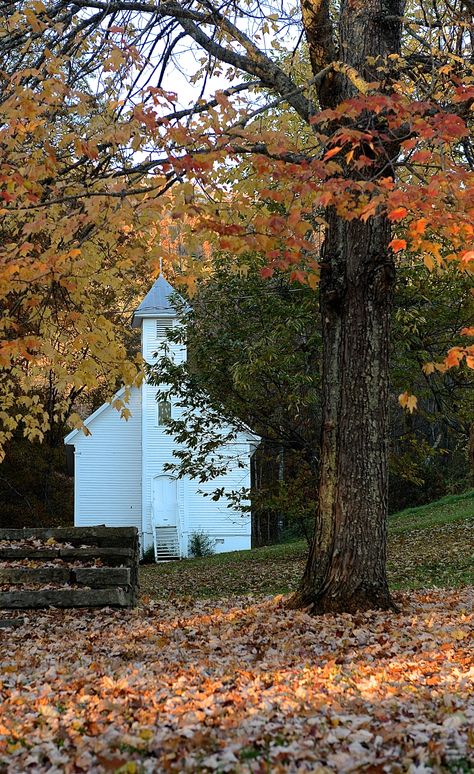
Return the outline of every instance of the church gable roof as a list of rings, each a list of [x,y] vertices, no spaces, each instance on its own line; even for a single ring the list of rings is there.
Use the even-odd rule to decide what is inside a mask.
[[[164,277],[160,275],[134,313],[132,319],[132,327],[136,328],[139,327],[143,318],[165,316],[176,316],[176,311],[170,301],[171,296],[177,292]]]
[[[84,420],[84,425],[87,427],[99,416],[106,410],[111,409],[114,400],[123,396],[125,392],[125,386],[117,391],[111,400],[104,403]],[[82,431],[78,428],[71,431],[64,439],[63,441],[65,445],[71,444],[74,438]],[[137,389],[136,387],[131,389]],[[115,407],[113,411],[116,411]]]

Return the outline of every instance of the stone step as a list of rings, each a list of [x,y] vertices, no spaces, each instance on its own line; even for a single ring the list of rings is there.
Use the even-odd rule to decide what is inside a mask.
[[[43,548],[28,547],[14,548],[0,547],[0,561],[6,561],[26,559],[35,560],[52,560],[56,559],[75,560],[81,560],[100,559],[114,565],[128,563],[131,559],[133,554],[132,549],[128,548],[112,547],[103,547],[98,546],[83,548],[76,547],[70,548]]]
[[[55,607],[63,608],[78,607],[129,607],[131,603],[131,593],[122,588],[110,588],[100,589],[68,589],[0,592],[0,608],[7,609],[23,609]]]
[[[40,560],[54,560],[59,558],[59,549],[52,549],[46,548],[36,549],[32,547],[30,548],[8,548],[0,547],[0,561],[5,561],[25,559]]]
[[[132,607],[137,604],[139,544],[138,530],[133,527],[118,528],[98,526],[74,528],[0,528],[0,565],[0,583],[8,587],[9,591],[0,591],[0,609],[14,610],[31,608],[64,607]],[[4,617],[1,628],[14,627],[13,619]],[[22,546],[19,541],[27,543]]]
[[[122,567],[118,568],[103,567],[101,568],[81,568],[73,569],[72,573],[77,583],[89,586],[92,588],[106,588],[114,586],[128,586],[131,581],[131,574],[129,568]]]
[[[71,572],[69,568],[54,568],[50,567],[44,568],[17,568],[10,567],[6,568],[0,568],[0,584],[40,583],[68,583],[71,579]]]
[[[0,540],[7,540],[11,541],[27,539],[37,539],[45,541],[52,537],[59,542],[67,542],[76,545],[99,545],[107,547],[120,547],[126,545],[133,545],[137,538],[137,530],[133,527],[78,527],[72,528],[68,527],[58,528],[0,528]]]
[[[65,548],[59,549],[59,558],[64,559],[77,560],[100,559],[114,565],[119,564],[125,564],[129,563],[133,556],[133,551],[129,548],[109,547],[90,547],[88,548]]]
[[[45,583],[68,583],[81,584],[95,588],[104,588],[122,586],[128,586],[130,582],[130,568],[124,568],[98,567],[96,568],[0,568],[0,584]]]

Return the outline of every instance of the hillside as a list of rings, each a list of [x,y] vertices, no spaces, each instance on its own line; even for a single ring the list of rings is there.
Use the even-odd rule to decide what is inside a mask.
[[[391,516],[389,520],[389,547],[388,570],[391,587],[395,589],[456,587],[474,583],[474,489],[464,494],[447,497],[424,506],[408,509]],[[141,567],[141,581],[142,593],[153,598],[174,595],[197,597],[216,597],[224,595],[287,593],[295,588],[303,569],[307,545],[302,541],[244,551],[222,554],[206,558]]]

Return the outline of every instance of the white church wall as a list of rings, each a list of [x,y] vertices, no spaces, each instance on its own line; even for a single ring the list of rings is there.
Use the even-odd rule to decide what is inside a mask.
[[[154,478],[164,473],[164,464],[173,460],[174,439],[166,434],[164,425],[159,425],[158,405],[156,399],[157,387],[146,383],[142,387],[142,437],[143,441],[142,482],[143,544],[145,550],[153,544],[152,525],[151,527],[153,482]],[[157,325],[157,318],[145,318],[142,323],[142,354],[145,360],[150,364],[155,361],[155,353],[162,350],[163,341],[161,324]],[[186,506],[183,482],[179,481],[177,489],[178,493],[179,528],[184,521]],[[168,342],[168,353],[178,363],[183,362],[186,356],[185,348]],[[163,317],[158,320],[176,324],[172,318]],[[176,408],[172,406],[173,416],[176,416]]]
[[[156,388],[148,384],[144,384],[142,388],[143,392],[142,406],[143,458],[142,477],[143,481],[142,500],[144,543],[145,549],[152,544],[152,529],[151,525],[153,481],[155,477],[163,474],[165,464],[173,460],[174,439],[165,433],[165,426],[158,424],[158,405],[156,399]],[[185,507],[183,483],[178,481],[178,507],[180,524],[183,520]]]
[[[108,526],[135,526],[141,531],[141,398],[139,389],[132,389],[129,407],[133,415],[127,421],[123,420],[113,406],[108,406],[91,421],[89,428],[92,434],[86,437],[81,431],[74,437],[75,455],[75,526],[91,526],[101,524]]]
[[[227,507],[227,500],[224,496],[218,500],[212,500],[212,493],[220,487],[228,491],[236,490],[250,486],[250,468],[249,464],[250,448],[248,443],[236,444],[225,446],[226,453],[232,461],[226,473],[210,481],[202,483],[189,478],[183,479],[183,484],[187,506],[185,519],[182,525],[182,536],[181,549],[184,556],[188,554],[190,536],[194,533],[204,533],[213,540],[216,553],[247,549],[251,548],[251,515]],[[239,458],[244,464],[245,468],[239,468],[237,464]]]
[[[184,346],[168,342],[164,337],[164,332],[167,326],[174,327],[179,323],[170,316],[161,316],[163,317],[145,318],[142,322],[142,354],[146,362],[150,364],[156,360],[155,355],[157,352],[162,356],[165,352],[163,345],[165,344],[167,353],[172,355],[175,362],[180,363],[184,361],[186,357],[186,351]]]
[[[250,516],[227,508],[225,498],[214,502],[210,496],[206,497],[201,492],[213,492],[216,487],[224,487],[228,490],[239,489],[250,485],[249,443],[229,446],[227,452],[234,462],[239,456],[247,467],[239,468],[235,463],[226,474],[203,484],[188,478],[178,480],[177,486],[179,525],[182,555],[187,555],[189,538],[192,532],[201,531],[218,541],[215,546],[216,551],[226,551],[250,548],[251,538]],[[165,464],[173,461],[174,439],[165,433],[165,427],[158,424],[158,408],[156,400],[156,388],[150,385],[143,385],[143,436],[144,440],[143,471],[143,514],[144,548],[152,545],[152,504],[153,479],[164,473]],[[172,406],[173,418],[178,416],[177,406]]]

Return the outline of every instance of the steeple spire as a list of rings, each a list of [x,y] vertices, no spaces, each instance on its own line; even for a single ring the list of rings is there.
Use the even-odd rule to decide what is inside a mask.
[[[167,317],[176,317],[177,313],[170,301],[171,296],[176,293],[175,289],[165,279],[161,273],[156,281],[134,313],[132,320],[132,327],[136,328],[140,327],[142,319],[146,318]]]

